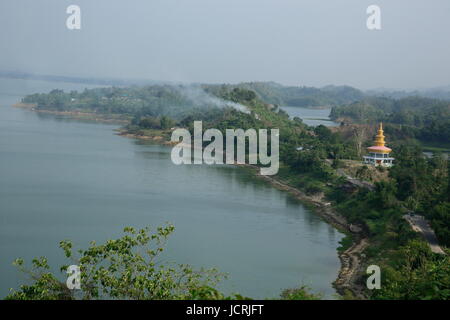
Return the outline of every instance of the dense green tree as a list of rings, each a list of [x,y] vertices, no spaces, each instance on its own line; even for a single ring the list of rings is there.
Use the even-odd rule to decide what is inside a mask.
[[[375,123],[380,121],[391,124],[386,126],[386,131],[392,139],[416,138],[425,142],[437,142],[449,144],[450,138],[450,102],[441,100],[420,97],[416,96],[397,99],[382,97],[366,97],[360,101],[333,107],[330,116],[333,119],[345,118],[361,123]]]
[[[79,266],[81,274],[80,281],[81,289],[69,289],[66,283],[50,271],[50,265],[45,257],[33,259],[31,269],[25,268],[23,259],[16,259],[14,263],[20,270],[29,276],[32,283],[21,286],[19,290],[13,290],[5,299],[10,300],[95,300],[99,299],[144,300],[184,300],[251,299],[237,294],[225,295],[216,288],[218,283],[226,276],[215,269],[205,269],[195,270],[190,265],[168,263],[161,260],[161,254],[164,250],[167,239],[174,230],[172,225],[157,228],[152,234],[148,228],[138,230],[128,227],[124,229],[125,236],[114,240],[109,240],[99,245],[92,241],[89,248],[74,251],[72,242],[65,240],[59,243],[70,263]],[[290,300],[318,300],[322,296],[311,293],[309,288],[302,286],[294,289],[284,290],[281,295],[281,299]],[[69,266],[65,265],[60,268],[61,272],[65,273]]]
[[[156,232],[150,234],[148,228],[139,230],[128,227],[124,229],[125,235],[117,240],[109,240],[105,243],[100,245],[92,242],[89,248],[74,253],[71,241],[61,241],[60,246],[71,263],[79,266],[81,271],[81,290],[69,290],[64,281],[60,281],[51,271],[46,258],[34,259],[32,270],[25,269],[23,260],[18,259],[14,262],[23,271],[30,275],[34,282],[30,285],[22,285],[20,289],[9,295],[6,299],[43,299],[47,300],[60,299],[203,299],[224,299],[224,295],[213,287],[224,277],[214,269],[206,270],[195,270],[187,265],[162,264],[159,258],[164,249],[165,242],[174,229],[171,225],[157,228]],[[61,271],[67,271],[68,265],[61,267]]]
[[[373,299],[408,300],[431,300],[433,299],[446,300],[450,299],[450,261],[449,256],[433,254],[425,243],[421,241],[411,241],[400,249],[398,256],[398,263],[394,266],[384,266],[383,271],[381,290],[374,290],[373,295]]]

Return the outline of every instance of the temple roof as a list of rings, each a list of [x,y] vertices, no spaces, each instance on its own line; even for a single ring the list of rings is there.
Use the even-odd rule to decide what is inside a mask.
[[[389,153],[393,150],[389,148],[384,146],[372,146],[367,148],[369,152],[384,153]]]
[[[369,152],[388,153],[389,153],[393,150],[385,146],[385,139],[382,123],[380,123],[379,129],[374,141],[375,145],[367,148]]]

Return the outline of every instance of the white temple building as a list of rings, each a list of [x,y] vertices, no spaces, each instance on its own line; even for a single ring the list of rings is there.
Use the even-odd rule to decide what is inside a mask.
[[[390,157],[390,152],[393,150],[385,146],[385,142],[383,132],[382,123],[380,123],[379,129],[375,139],[375,145],[367,148],[369,154],[363,157],[363,163],[368,164],[375,166],[380,166],[389,167],[393,165],[394,158]]]

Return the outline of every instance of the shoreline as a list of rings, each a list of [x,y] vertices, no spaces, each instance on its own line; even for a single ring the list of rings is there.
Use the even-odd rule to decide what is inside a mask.
[[[45,110],[37,110],[35,104],[21,103],[17,103],[12,106],[16,108],[24,109],[38,113],[45,114],[49,114],[64,117],[68,119],[79,121],[92,122],[99,123],[116,124],[121,125],[128,124],[129,120],[104,114],[99,114],[91,112],[75,111],[67,111]]]
[[[279,190],[288,192],[301,202],[312,210],[320,217],[339,231],[347,235],[352,234],[352,244],[346,250],[342,251],[337,250],[338,255],[341,265],[336,279],[332,284],[338,294],[343,296],[350,292],[354,298],[361,299],[368,299],[364,294],[364,288],[357,283],[358,278],[358,274],[362,271],[363,261],[361,254],[369,244],[368,239],[359,227],[349,224],[344,217],[339,214],[332,208],[330,203],[326,202],[321,195],[321,197],[310,196],[301,191],[278,178],[270,176],[264,176],[259,173],[259,167],[251,164],[235,164],[233,165],[250,168],[256,177],[263,179]],[[91,117],[99,114],[78,112],[74,112],[43,110],[36,110],[33,104],[16,103],[13,107],[25,109],[35,112],[65,116],[74,120],[81,120],[92,121],[102,123],[129,124],[129,120],[108,118],[100,119]],[[156,136],[138,135],[133,133],[129,133],[126,129],[120,128],[116,128],[114,134],[127,138],[149,141],[168,146],[175,144],[164,138],[164,136]]]
[[[339,231],[354,236],[351,246],[342,252],[338,250],[338,256],[340,260],[341,264],[337,278],[332,284],[339,295],[344,296],[349,290],[355,298],[362,299],[367,299],[364,293],[364,288],[357,283],[358,275],[362,270],[364,262],[360,255],[369,244],[368,238],[365,237],[361,229],[348,223],[344,217],[339,214],[332,208],[330,204],[324,201],[323,197],[317,198],[306,194],[300,190],[291,186],[280,179],[270,176],[259,175],[259,167],[247,164],[235,164],[235,165],[253,169],[255,176],[264,179],[274,187],[280,190],[288,192],[298,200],[307,205],[310,204],[314,206],[311,210]]]
[[[172,142],[165,139],[164,136],[160,135],[151,136],[145,135],[140,135],[132,133],[129,133],[126,129],[120,128],[114,130],[116,135],[121,136],[126,138],[139,139],[137,140],[151,141],[164,145],[169,145],[179,144],[177,143],[172,143]]]
[[[301,191],[278,178],[271,176],[264,176],[259,173],[259,167],[251,164],[238,164],[236,163],[232,165],[240,167],[249,168],[257,178],[263,179],[279,190],[288,192],[301,202],[312,210],[320,217],[339,231],[347,235],[352,234],[352,243],[348,248],[343,251],[337,250],[339,259],[341,265],[336,279],[332,284],[338,294],[344,297],[349,291],[356,299],[368,299],[364,293],[364,287],[357,283],[359,274],[362,270],[364,262],[361,256],[361,254],[369,244],[368,238],[364,234],[361,228],[348,223],[345,218],[334,210],[329,202],[327,202],[321,197],[310,196]],[[129,138],[151,141],[165,145],[174,145],[171,141],[164,140],[161,136],[150,137],[150,136],[131,134],[124,129],[119,129],[117,134],[124,137]]]

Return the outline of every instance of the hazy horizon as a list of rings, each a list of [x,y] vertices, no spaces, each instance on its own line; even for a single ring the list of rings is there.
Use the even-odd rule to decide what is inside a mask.
[[[304,87],[319,88],[319,89],[331,86],[340,87],[348,86],[364,92],[378,91],[383,92],[408,92],[434,90],[450,90],[450,85],[441,85],[432,87],[410,88],[379,87],[375,88],[361,88],[343,83],[344,84],[335,84],[331,83],[318,86],[296,85],[290,85],[271,80],[265,81],[255,81],[225,82],[187,82],[164,80],[160,80],[140,78],[97,77],[86,77],[82,75],[77,75],[45,74],[30,73],[20,70],[0,70],[0,78],[8,79],[9,78],[16,79],[16,77],[3,76],[1,73],[13,73],[22,74],[27,76],[48,77],[64,77],[76,79],[82,79],[87,81],[56,80],[39,78],[37,79],[30,79],[26,77],[17,77],[17,79],[21,79],[33,81],[58,82],[87,84],[91,83],[95,85],[116,86],[135,86],[158,85],[168,84],[169,85],[196,85],[219,84],[231,84],[254,83],[273,83],[287,87]],[[103,82],[107,82],[110,81],[110,83],[91,82],[91,80],[99,80]],[[123,84],[115,84],[120,81],[126,82]]]
[[[446,36],[450,30],[450,19],[446,16],[450,10],[450,0],[425,1],[348,0],[337,3],[327,1],[275,0],[219,1],[194,0],[179,2],[173,0],[135,1],[131,3],[121,0],[60,0],[21,1],[3,0],[0,4],[0,37],[3,43],[0,58],[0,70],[64,76],[123,79],[141,79],[166,82],[201,83],[229,83],[271,81],[290,86],[308,86],[347,85],[363,90],[383,88],[391,90],[410,90],[450,86],[450,49]],[[382,30],[370,31],[366,28],[366,8],[372,4],[380,5]],[[81,7],[81,30],[68,30],[65,25],[67,17],[66,9],[71,3]]]

